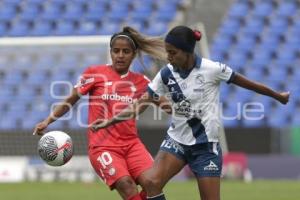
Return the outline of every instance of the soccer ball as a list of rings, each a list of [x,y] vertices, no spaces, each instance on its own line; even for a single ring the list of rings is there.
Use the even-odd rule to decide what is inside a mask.
[[[48,165],[55,166],[61,166],[65,164],[70,160],[73,155],[73,145],[71,137],[67,134],[61,131],[52,131],[43,135],[40,139],[38,143],[38,151],[39,155]]]

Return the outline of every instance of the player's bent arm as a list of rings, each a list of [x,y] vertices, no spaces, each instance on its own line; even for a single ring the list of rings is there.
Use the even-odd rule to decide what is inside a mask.
[[[113,117],[110,119],[102,120],[104,119],[99,119],[95,121],[89,126],[93,131],[97,131],[98,130],[123,121],[134,118],[146,110],[146,108],[151,104],[149,103],[153,103],[163,109],[166,113],[171,114],[172,112],[172,107],[170,102],[165,97],[161,97],[158,99],[154,99],[146,92],[140,99],[126,108],[117,115]]]
[[[250,80],[243,76],[239,74],[235,74],[235,75],[232,81],[234,84],[244,88],[250,90],[257,92],[257,93],[271,97],[277,100],[283,104],[285,104],[288,102],[289,98],[289,92],[282,92],[280,93],[275,91],[263,84],[256,82]]]
[[[51,114],[50,114],[46,120],[47,120],[48,124],[49,124],[55,121],[62,116],[67,113],[80,98],[80,94],[78,92],[76,88],[73,88],[72,93],[63,101],[56,106],[55,107]]]
[[[43,130],[50,124],[69,111],[74,104],[80,99],[80,95],[77,90],[78,89],[73,89],[71,95],[69,96],[62,102],[57,105],[52,112],[45,120],[41,122],[36,125],[34,130],[33,135],[41,135],[43,134]]]

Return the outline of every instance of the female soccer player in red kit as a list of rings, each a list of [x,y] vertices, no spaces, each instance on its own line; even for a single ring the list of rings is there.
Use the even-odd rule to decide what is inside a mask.
[[[71,95],[65,99],[63,103],[56,107],[52,113],[43,121],[37,124],[33,133],[41,136],[48,125],[56,120],[63,115],[84,95],[89,94],[89,113],[88,120],[89,124],[100,118],[106,119],[112,117],[141,97],[146,91],[149,81],[145,76],[135,73],[129,71],[129,68],[137,53],[139,56],[142,51],[157,59],[162,60],[166,59],[163,40],[156,38],[149,38],[141,35],[136,31],[129,27],[124,27],[123,31],[112,36],[110,41],[112,65],[101,65],[88,67],[82,75],[79,83],[74,88]],[[153,160],[138,136],[135,120],[132,119],[95,132],[88,130],[88,151],[90,161],[96,172],[107,185],[112,189],[116,189],[122,198],[128,200],[137,200],[146,199],[145,195],[138,193],[137,184],[144,185],[144,172],[152,166]]]

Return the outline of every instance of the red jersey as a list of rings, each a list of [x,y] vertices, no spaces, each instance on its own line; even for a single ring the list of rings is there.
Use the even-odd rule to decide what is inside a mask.
[[[75,86],[80,94],[84,95],[89,94],[89,106],[88,123],[90,124],[97,119],[108,119],[114,116],[120,112],[142,96],[146,91],[149,80],[144,75],[135,73],[129,71],[127,74],[123,75],[118,74],[110,65],[101,65],[97,66],[92,66],[87,68],[80,78],[80,82]],[[89,147],[102,146],[126,146],[126,141],[134,139],[138,137],[135,119],[130,119],[99,130],[96,132],[92,132],[89,128],[88,133],[88,137]]]

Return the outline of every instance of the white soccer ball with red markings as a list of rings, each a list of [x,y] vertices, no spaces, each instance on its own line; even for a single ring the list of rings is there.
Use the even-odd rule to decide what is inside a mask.
[[[38,144],[38,151],[39,155],[48,165],[55,166],[61,166],[65,164],[72,158],[73,154],[73,144],[72,140],[70,136],[64,132],[60,131],[50,131],[42,136],[39,141]]]

